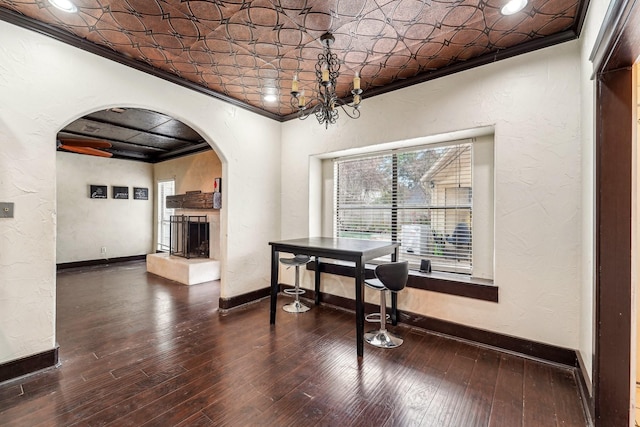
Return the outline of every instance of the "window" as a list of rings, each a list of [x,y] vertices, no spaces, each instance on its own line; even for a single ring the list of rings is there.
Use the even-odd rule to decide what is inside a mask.
[[[175,180],[170,180],[168,181],[158,181],[158,208],[157,210],[158,214],[157,221],[158,227],[157,246],[157,250],[165,252],[170,252],[170,216],[174,214],[174,209],[170,209],[166,208],[166,197],[175,194]]]
[[[379,240],[393,240],[401,242],[400,259],[408,260],[412,268],[418,269],[422,259],[430,259],[434,270],[470,274],[472,270],[473,215],[472,166],[472,143],[461,143],[415,148],[408,150],[372,154],[365,157],[336,159],[334,165],[335,198],[334,236]]]

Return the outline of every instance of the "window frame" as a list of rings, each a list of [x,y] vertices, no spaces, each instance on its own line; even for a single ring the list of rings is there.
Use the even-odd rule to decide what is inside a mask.
[[[310,171],[309,229],[310,235],[314,235],[330,237],[334,236],[335,188],[334,184],[333,163],[337,157],[353,157],[397,149],[403,150],[426,145],[467,141],[471,141],[474,145],[473,166],[473,175],[474,189],[473,208],[474,238],[472,250],[473,266],[471,276],[433,272],[430,276],[443,275],[452,280],[492,282],[494,278],[495,241],[495,205],[497,196],[494,190],[497,178],[494,166],[496,160],[495,143],[496,136],[494,127],[488,126],[466,131],[451,132],[445,135],[436,135],[392,142],[386,142],[338,151],[319,154],[310,157]],[[411,274],[426,275],[415,271]]]
[[[346,156],[334,158],[333,177],[333,237],[342,237],[346,234],[359,238],[375,237],[379,233],[388,235],[390,240],[403,242],[400,252],[400,260],[409,260],[412,270],[419,270],[422,259],[430,259],[434,271],[472,275],[472,259],[471,255],[473,206],[472,202],[473,172],[473,139],[434,144],[414,146],[399,150],[378,151],[356,156]],[[373,174],[368,181],[365,175],[349,172],[354,170],[358,171],[368,167]],[[464,229],[464,244],[458,244],[455,240],[459,230]],[[458,193],[463,188],[468,189],[463,204]],[[416,168],[404,160],[413,156]],[[430,179],[432,185],[425,187],[423,179]],[[451,198],[451,189],[456,189],[455,197]],[[380,230],[370,237],[370,230]],[[418,240],[414,239],[417,226]],[[341,171],[345,172],[343,185]],[[413,178],[410,172],[419,172]],[[355,178],[355,188],[350,178]],[[380,184],[370,186],[371,181]],[[363,229],[364,222],[370,227]],[[348,186],[344,190],[341,185]]]

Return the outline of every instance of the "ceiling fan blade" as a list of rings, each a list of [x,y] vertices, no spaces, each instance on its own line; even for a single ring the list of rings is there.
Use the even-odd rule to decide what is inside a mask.
[[[111,142],[100,140],[86,139],[64,138],[60,138],[61,143],[68,146],[82,147],[103,148],[111,148],[112,146]]]
[[[113,154],[108,152],[88,147],[81,147],[71,146],[63,144],[58,147],[65,150],[70,151],[81,154],[84,154],[109,158],[113,156]]]

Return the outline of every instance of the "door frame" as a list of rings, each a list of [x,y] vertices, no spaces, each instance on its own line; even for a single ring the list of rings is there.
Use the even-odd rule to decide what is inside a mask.
[[[636,0],[613,0],[606,15],[592,55],[596,85],[595,122],[595,264],[596,268],[594,302],[593,403],[594,422],[598,426],[626,426],[630,424],[631,370],[631,341],[633,306],[632,296],[633,292],[631,247],[632,237],[632,154],[635,141],[635,90],[632,66],[640,55],[640,14]]]

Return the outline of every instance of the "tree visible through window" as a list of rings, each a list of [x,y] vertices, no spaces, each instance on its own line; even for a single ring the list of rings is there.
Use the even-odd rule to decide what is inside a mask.
[[[421,259],[430,259],[434,270],[464,273],[470,274],[472,265],[472,143],[459,144],[416,149],[409,151],[388,152],[365,157],[337,159],[334,166],[336,207],[334,228],[336,236],[376,240],[392,240],[401,242],[401,259],[407,259],[413,268],[418,268]]]

